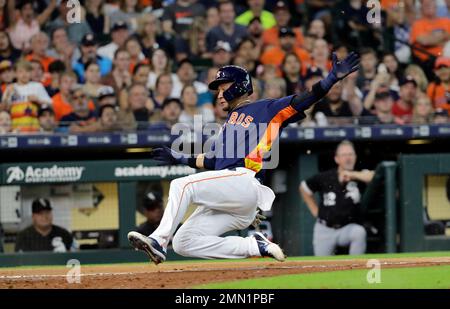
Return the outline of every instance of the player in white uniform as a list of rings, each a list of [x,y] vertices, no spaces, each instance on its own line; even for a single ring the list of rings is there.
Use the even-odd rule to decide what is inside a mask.
[[[173,180],[170,185],[168,202],[160,226],[149,237],[133,231],[127,235],[134,249],[145,251],[156,265],[165,260],[167,246],[172,236],[185,214],[188,206],[192,203],[198,206],[194,213],[190,216],[177,232],[172,241],[174,251],[183,256],[206,258],[244,258],[254,256],[267,256],[282,261],[286,258],[279,245],[270,242],[261,232],[249,237],[219,237],[228,231],[246,229],[254,220],[258,209],[269,210],[275,197],[271,189],[263,185],[255,178],[255,174],[263,169],[263,158],[286,125],[304,118],[304,111],[324,96],[334,84],[359,68],[359,56],[352,52],[347,58],[340,62],[333,53],[333,68],[328,76],[314,86],[311,91],[278,99],[265,99],[250,103],[248,97],[252,92],[251,78],[245,69],[235,66],[226,66],[220,69],[215,80],[209,85],[210,89],[218,90],[218,103],[230,114],[210,153],[187,157],[182,155],[167,147],[156,149],[152,152],[153,159],[172,164],[185,164],[195,168],[205,168],[211,170]],[[268,124],[263,131],[254,128],[261,124]],[[238,138],[230,141],[230,133]],[[256,141],[250,140],[256,134]],[[229,149],[238,150],[237,154]]]

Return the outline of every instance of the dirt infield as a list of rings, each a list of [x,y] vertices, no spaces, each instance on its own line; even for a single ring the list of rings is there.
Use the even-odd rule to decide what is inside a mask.
[[[53,268],[0,269],[0,288],[4,289],[21,288],[145,288],[187,288],[201,284],[243,279],[269,277],[279,275],[357,269],[364,269],[368,260],[362,259],[311,261],[287,261],[282,263],[266,259],[254,259],[247,261],[232,261],[167,263],[156,266],[152,264],[128,265],[113,265],[81,266],[81,284],[67,284],[65,273],[69,270],[61,267]],[[450,257],[435,257],[433,258],[400,258],[380,259],[381,267],[386,268],[434,266],[445,265],[450,265]]]

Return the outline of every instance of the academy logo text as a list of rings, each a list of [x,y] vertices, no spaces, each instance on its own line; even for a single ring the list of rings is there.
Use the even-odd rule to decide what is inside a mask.
[[[195,173],[195,169],[191,168],[187,166],[144,166],[141,164],[134,167],[119,167],[115,168],[114,175],[116,177],[130,177],[153,176],[157,176],[163,178],[170,176],[180,176],[189,175]]]
[[[26,182],[24,183],[67,182],[72,182],[80,180],[85,169],[85,167],[62,167],[55,165],[49,167],[45,167],[41,168],[29,166],[26,169],[16,166],[9,167],[6,172],[7,176],[7,183]]]

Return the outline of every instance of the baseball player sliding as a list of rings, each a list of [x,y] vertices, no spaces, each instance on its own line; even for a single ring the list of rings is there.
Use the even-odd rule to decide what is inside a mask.
[[[249,97],[253,91],[251,78],[245,69],[237,66],[224,66],[218,72],[215,80],[209,84],[209,88],[218,91],[218,103],[229,115],[210,152],[187,157],[167,147],[155,149],[151,154],[151,158],[170,164],[184,164],[196,168],[203,168],[209,170],[173,180],[170,185],[168,201],[159,227],[149,236],[132,231],[128,235],[129,241],[135,249],[144,251],[156,265],[165,261],[168,243],[192,202],[198,206],[194,212],[178,230],[172,241],[174,252],[184,256],[210,259],[219,258],[243,258],[256,256],[271,257],[282,262],[286,256],[277,244],[271,242],[260,232],[249,237],[219,236],[229,231],[247,228],[254,220],[259,208],[263,210],[269,210],[275,197],[273,191],[259,182],[254,175],[264,169],[263,162],[266,153],[270,152],[272,143],[277,139],[284,127],[305,117],[304,111],[325,96],[334,84],[359,69],[359,56],[353,52],[340,62],[336,55],[332,56],[333,67],[328,76],[313,86],[311,91],[276,99],[264,99],[251,103]],[[249,139],[256,133],[257,137],[256,145]]]

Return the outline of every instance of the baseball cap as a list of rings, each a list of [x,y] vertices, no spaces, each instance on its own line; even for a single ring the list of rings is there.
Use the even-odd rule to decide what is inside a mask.
[[[227,52],[231,52],[232,51],[229,42],[223,41],[218,41],[216,44],[215,49],[214,47],[214,52],[217,52],[222,50]]]
[[[183,105],[180,100],[181,99],[175,98],[166,98],[163,102],[161,106],[162,111],[165,107],[174,102],[179,105],[180,108],[183,109]]]
[[[37,199],[33,200],[32,205],[32,214],[39,213],[42,211],[46,211],[44,210],[51,211],[52,209],[52,208],[48,199],[42,198]]]
[[[49,112],[54,115],[55,114],[53,108],[52,109],[51,105],[47,104],[43,104],[42,106],[41,104],[38,110],[38,117],[41,117],[45,112]]]
[[[437,69],[441,68],[442,67],[450,67],[450,59],[449,57],[445,57],[441,56],[436,59],[434,68]]]
[[[285,2],[283,1],[277,1],[273,10],[274,12],[280,10],[287,10],[287,11],[289,10]]]
[[[115,89],[110,86],[103,86],[98,89],[98,91],[97,98],[100,100],[106,97],[111,96],[115,97],[116,95],[114,90]]]
[[[2,72],[13,68],[12,62],[8,60],[4,60],[0,62],[0,72]]]
[[[291,28],[287,27],[281,27],[279,30],[279,37],[290,36],[291,36],[295,37],[295,33],[294,32]]]
[[[143,204],[144,209],[148,210],[152,210],[157,208],[161,208],[163,206],[162,203],[163,202],[162,195],[158,192],[154,191],[150,191],[146,193],[144,197]]]
[[[118,21],[114,23],[111,29],[111,31],[124,30],[128,30],[128,26],[126,22],[124,21]]]
[[[435,110],[434,115],[435,116],[442,116],[449,117],[448,111],[444,109],[440,108],[439,108]]]
[[[93,46],[97,44],[96,38],[95,38],[94,34],[90,33],[84,35],[81,41],[81,45],[86,46]]]
[[[417,83],[413,77],[409,75],[404,77],[399,80],[399,86],[402,86],[407,84],[410,83],[414,84],[415,87],[417,87]]]

